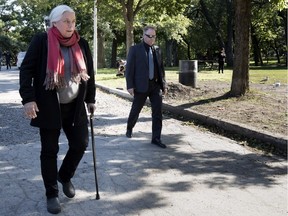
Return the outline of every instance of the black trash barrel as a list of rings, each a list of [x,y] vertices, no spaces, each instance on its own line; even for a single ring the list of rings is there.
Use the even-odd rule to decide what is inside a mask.
[[[182,85],[190,86],[194,88],[196,88],[198,67],[198,61],[196,60],[180,60],[179,63],[180,70],[179,75],[179,83],[184,84]]]

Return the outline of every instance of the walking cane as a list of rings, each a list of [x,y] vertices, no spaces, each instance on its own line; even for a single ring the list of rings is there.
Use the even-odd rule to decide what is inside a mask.
[[[95,144],[94,138],[93,121],[93,109],[90,115],[90,120],[91,134],[92,146],[93,156],[94,172],[95,181],[96,189],[96,200],[99,200],[100,199],[98,187],[97,175],[96,170],[96,161]]]

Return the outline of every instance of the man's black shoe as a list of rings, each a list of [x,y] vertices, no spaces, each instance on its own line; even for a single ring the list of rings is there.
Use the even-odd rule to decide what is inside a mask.
[[[162,143],[163,142],[159,139],[154,139],[150,142],[153,144],[158,146],[162,148],[166,148],[166,145]]]
[[[127,129],[126,133],[126,137],[129,138],[133,137],[132,136],[132,130],[128,129]]]
[[[63,188],[63,193],[69,198],[73,198],[75,195],[75,190],[73,185],[71,181],[70,181],[66,183],[63,182],[59,176],[58,174],[57,180],[62,184]]]
[[[47,199],[47,211],[52,214],[57,214],[61,212],[61,208],[60,204],[59,199],[58,197],[55,197]]]

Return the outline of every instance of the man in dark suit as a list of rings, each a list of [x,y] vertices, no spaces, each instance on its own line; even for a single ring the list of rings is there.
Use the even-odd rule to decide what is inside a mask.
[[[146,26],[143,30],[143,42],[140,43],[131,47],[129,51],[126,66],[126,73],[125,71],[127,89],[130,94],[134,97],[127,123],[126,137],[131,138],[132,136],[132,130],[138,119],[140,113],[146,101],[147,97],[150,99],[152,111],[152,138],[151,143],[156,145],[162,148],[166,148],[166,145],[162,143],[161,139],[162,123],[162,95],[166,94],[166,88],[165,73],[160,49],[154,45],[156,37],[156,28],[152,26]]]

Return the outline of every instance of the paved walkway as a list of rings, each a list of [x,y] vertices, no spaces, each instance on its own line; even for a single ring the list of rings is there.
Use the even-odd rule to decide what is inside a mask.
[[[113,95],[97,91],[97,110],[94,121],[97,162],[97,171],[100,194],[100,200],[96,200],[91,143],[87,150],[72,181],[76,188],[76,196],[72,199],[66,198],[61,190],[60,197],[62,212],[58,215],[132,216],[136,215],[147,216],[213,216],[282,216],[287,215],[287,159],[274,157],[266,157],[251,151],[232,140],[183,123],[165,116],[163,124],[163,142],[167,144],[168,149],[162,149],[150,144],[151,128],[150,109],[144,108],[133,134],[133,138],[129,139],[124,136],[127,118],[131,103]],[[0,206],[0,216],[26,216],[47,215],[44,188],[40,173],[39,159],[40,145],[37,130],[29,126],[29,121],[23,117],[22,107],[18,93],[18,71],[14,69],[9,71],[4,70],[0,71],[0,192],[1,199]],[[62,159],[67,149],[65,137],[61,136],[59,163]]]

